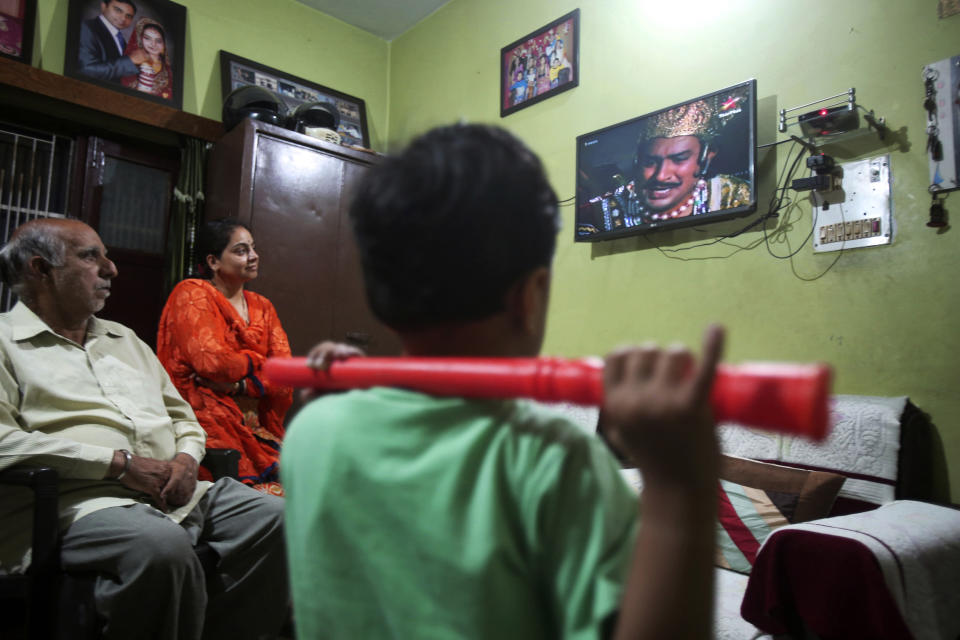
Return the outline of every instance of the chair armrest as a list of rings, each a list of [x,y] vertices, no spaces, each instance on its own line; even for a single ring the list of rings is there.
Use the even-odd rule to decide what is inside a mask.
[[[35,574],[42,573],[49,575],[56,573],[59,569],[59,558],[58,545],[59,541],[58,484],[59,475],[56,470],[48,467],[18,467],[0,471],[0,484],[24,486],[30,489],[34,495],[31,571]]]
[[[56,606],[50,602],[50,594],[55,592],[55,587],[58,581],[60,568],[59,541],[59,496],[58,485],[59,475],[56,470],[48,467],[31,467],[23,466],[0,471],[0,485],[27,487],[34,493],[31,562],[26,576],[6,576],[12,594],[19,591],[32,604],[26,608],[27,624],[32,637],[52,637]]]
[[[47,467],[14,467],[0,472],[0,484],[27,486],[31,488],[43,485],[49,485],[51,478],[55,487],[58,475],[55,469]]]
[[[234,449],[228,449],[208,448],[201,463],[204,466],[208,469],[215,480],[225,477],[229,477],[234,479],[238,479],[239,473],[239,466],[240,452]]]

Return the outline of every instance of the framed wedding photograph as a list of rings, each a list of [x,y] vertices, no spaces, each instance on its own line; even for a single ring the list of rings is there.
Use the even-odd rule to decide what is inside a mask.
[[[500,58],[501,67],[500,108],[503,117],[575,87],[579,85],[579,8],[567,14],[502,48]]]
[[[284,103],[290,114],[300,105],[309,102],[330,102],[339,110],[340,120],[337,131],[340,135],[342,144],[368,149],[370,145],[364,100],[266,66],[256,62],[221,50],[220,55],[222,100],[232,91],[242,86],[253,85],[261,86],[274,92]]]
[[[64,75],[102,86],[178,109],[182,109],[185,41],[186,8],[169,0],[69,0]]]
[[[31,63],[34,32],[35,28],[37,0],[0,0],[0,56],[27,64]]]

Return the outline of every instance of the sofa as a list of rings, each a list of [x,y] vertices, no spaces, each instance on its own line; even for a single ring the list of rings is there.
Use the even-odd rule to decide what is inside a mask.
[[[722,453],[771,465],[844,478],[835,498],[821,517],[798,519],[774,530],[761,540],[753,565],[745,573],[717,568],[716,637],[734,639],[784,637],[835,638],[957,638],[960,634],[960,596],[955,576],[960,575],[960,512],[950,507],[945,458],[935,429],[928,416],[906,398],[836,394],[831,401],[831,433],[823,443],[726,424],[718,427]],[[921,599],[923,589],[939,595]],[[911,597],[904,597],[905,587],[910,586]]]
[[[928,417],[905,397],[836,395],[831,398],[831,432],[823,443],[722,423],[717,429],[723,458],[720,475],[716,564],[715,637],[724,640],[799,638],[874,638],[960,638],[960,539],[960,511],[950,507],[945,460],[936,430]],[[556,408],[588,430],[596,426],[596,409],[557,404]],[[639,491],[643,481],[634,469],[623,469],[624,478]]]

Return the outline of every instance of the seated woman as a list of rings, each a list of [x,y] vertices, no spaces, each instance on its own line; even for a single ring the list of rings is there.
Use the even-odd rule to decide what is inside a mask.
[[[279,449],[284,433],[284,417],[292,402],[292,388],[269,385],[260,374],[262,365],[267,357],[291,355],[288,340],[273,306],[267,298],[244,289],[244,285],[258,276],[259,259],[251,232],[237,220],[222,219],[206,223],[200,237],[201,270],[207,279],[186,279],[179,283],[171,293],[161,315],[157,341],[157,354],[179,391],[192,407],[207,434],[207,446],[237,449],[241,454],[239,469],[240,480],[264,492],[283,496],[282,486],[277,482]]]

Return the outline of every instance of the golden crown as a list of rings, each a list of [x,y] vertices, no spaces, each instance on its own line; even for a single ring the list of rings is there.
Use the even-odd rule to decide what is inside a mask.
[[[660,113],[646,120],[642,125],[641,140],[647,140],[660,137],[667,138],[690,135],[694,135],[703,138],[713,138],[716,134],[715,110],[706,100],[699,100]]]

